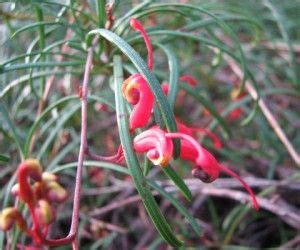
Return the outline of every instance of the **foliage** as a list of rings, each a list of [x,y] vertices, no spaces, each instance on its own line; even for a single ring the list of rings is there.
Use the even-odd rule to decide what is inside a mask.
[[[100,0],[80,1],[72,0],[50,1],[12,1],[0,3],[1,32],[0,63],[0,122],[1,208],[15,205],[23,210],[23,215],[29,213],[20,202],[15,204],[10,192],[16,181],[16,174],[19,163],[28,158],[38,159],[47,171],[60,176],[60,182],[72,195],[81,138],[82,121],[80,111],[86,60],[89,49],[93,49],[92,66],[88,82],[87,141],[89,150],[104,155],[113,155],[122,143],[126,162],[91,161],[86,157],[83,169],[79,232],[79,243],[82,248],[93,249],[106,248],[138,249],[146,246],[150,249],[164,248],[167,242],[171,245],[214,247],[227,245],[231,249],[238,246],[255,248],[287,246],[295,247],[293,240],[300,228],[299,199],[295,198],[299,189],[299,155],[292,150],[300,148],[299,121],[300,60],[299,1],[257,0],[225,1],[221,0],[181,1],[108,1]],[[211,184],[205,184],[190,175],[190,162],[175,160],[165,167],[154,166],[148,158],[136,153],[131,142],[140,129],[133,134],[129,132],[131,107],[122,96],[121,83],[134,73],[141,73],[148,83],[155,98],[154,117],[148,125],[156,123],[170,132],[177,130],[175,117],[192,127],[211,129],[222,138],[223,148],[218,148],[207,138],[197,133],[198,140],[217,157],[219,161],[238,172],[258,194],[261,209],[258,213],[243,203],[249,200],[247,194],[237,190],[240,186],[232,178],[220,178]],[[68,233],[72,212],[72,201],[70,197],[59,209],[58,218],[51,228],[52,239],[62,237]],[[130,28],[129,21],[132,16],[138,19],[146,29],[154,48],[154,67],[152,72],[146,65],[147,52],[141,35]],[[0,249],[9,245],[13,247],[20,243],[30,245],[30,239],[16,228],[8,234],[0,232]],[[181,75],[192,75],[197,81],[194,87],[179,79]],[[180,155],[180,141],[174,140],[174,160]],[[260,102],[264,103],[276,119],[270,120]],[[169,82],[167,98],[161,88],[163,82]],[[288,142],[283,142],[278,127],[286,133]],[[147,220],[146,210],[155,227]],[[68,245],[58,249],[69,249]]]

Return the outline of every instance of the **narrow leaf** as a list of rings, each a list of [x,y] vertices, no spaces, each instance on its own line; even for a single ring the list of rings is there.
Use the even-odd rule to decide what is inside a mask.
[[[156,202],[147,184],[147,183],[132,147],[132,140],[129,133],[128,121],[128,117],[124,100],[122,96],[121,89],[121,85],[123,81],[123,76],[122,69],[121,60],[120,56],[114,56],[114,71],[115,91],[116,107],[118,127],[120,136],[121,143],[124,150],[124,154],[127,165],[132,177],[137,190],[140,195],[146,209],[155,226],[162,237],[171,245],[175,247],[178,247],[182,245],[182,242],[177,239],[174,235],[164,216],[162,215]]]

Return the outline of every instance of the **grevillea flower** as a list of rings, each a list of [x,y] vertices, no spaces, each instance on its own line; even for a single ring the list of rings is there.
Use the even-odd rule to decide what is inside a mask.
[[[20,211],[15,208],[7,208],[2,211],[0,217],[0,227],[5,231],[11,228],[12,224],[16,223],[20,228],[23,231],[34,240],[34,242],[38,247],[44,244],[49,245],[58,245],[61,243],[68,242],[69,239],[65,240],[50,240],[46,239],[48,231],[49,225],[55,220],[56,214],[54,203],[61,203],[65,201],[67,197],[67,192],[57,181],[57,176],[51,173],[42,172],[42,168],[38,160],[34,159],[27,159],[20,164],[17,171],[17,177],[18,183],[13,186],[12,190],[11,190],[14,196],[18,196],[20,200],[24,202],[28,209],[32,220],[32,227],[28,229],[25,221],[22,216]]]
[[[125,80],[122,86],[122,92],[124,97],[130,104],[135,105],[130,115],[130,131],[133,132],[137,128],[141,128],[145,126],[148,122],[151,116],[152,111],[154,104],[154,96],[147,82],[142,75],[137,73],[131,76]],[[148,54],[148,66],[151,71],[153,68],[153,51],[151,43],[149,38],[140,22],[134,18],[130,18],[130,24],[133,29],[139,31],[144,39],[147,48]]]
[[[220,171],[222,171],[235,178],[241,183],[251,196],[253,207],[258,210],[259,207],[254,194],[250,187],[236,174],[232,171],[221,164],[219,164],[215,157],[207,150],[203,147],[191,136],[189,130],[186,134],[182,132],[174,133],[163,131],[159,127],[155,126],[134,137],[133,146],[136,152],[141,153],[147,153],[147,157],[156,165],[159,164],[163,166],[167,165],[172,158],[173,146],[171,139],[175,139],[176,138],[181,139],[181,152],[180,157],[184,160],[192,161],[195,166],[192,172],[194,176],[200,179],[204,182],[211,182],[215,180],[219,177]]]

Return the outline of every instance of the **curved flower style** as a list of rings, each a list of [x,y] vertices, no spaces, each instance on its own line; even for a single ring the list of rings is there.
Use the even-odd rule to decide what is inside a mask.
[[[40,164],[37,160],[33,159],[28,159],[20,164],[18,168],[18,174],[19,192],[19,196],[22,201],[26,203],[31,207],[35,205],[35,195],[29,183],[29,178],[31,178],[36,181],[40,181],[42,177],[42,168]]]
[[[131,27],[135,30],[140,32],[145,42],[147,48],[148,54],[148,66],[151,71],[153,68],[153,51],[151,43],[149,38],[145,30],[141,24],[138,20],[132,17],[129,22]]]
[[[124,81],[122,87],[122,91],[123,95],[128,102],[134,106],[133,110],[130,115],[130,131],[133,132],[137,128],[141,128],[145,126],[148,122],[151,116],[152,111],[154,104],[154,96],[147,82],[141,74],[134,74]],[[148,54],[148,66],[151,71],[153,68],[153,51],[151,43],[149,38],[140,22],[134,18],[130,18],[130,24],[133,29],[139,31],[144,39],[147,48]]]
[[[151,116],[152,111],[154,104],[154,96],[148,84],[141,74],[135,74],[131,76],[126,80],[125,80],[122,86],[122,91],[124,96],[129,103],[135,105],[130,115],[130,131],[133,132],[137,128],[141,128],[145,126],[148,122]]]
[[[133,142],[133,146],[136,152],[141,153],[147,152],[147,156],[156,166],[157,164],[164,166],[168,164],[172,157],[173,148],[172,139],[176,138],[181,139],[181,159],[191,161],[195,164],[192,174],[196,177],[207,183],[214,181],[219,177],[220,171],[222,171],[235,178],[240,182],[247,191],[251,197],[253,206],[257,211],[259,207],[254,194],[250,187],[236,174],[232,171],[219,163],[211,153],[203,147],[190,135],[190,131],[187,130],[187,134],[183,132],[173,133],[169,133],[162,130],[156,126],[147,130],[136,136]]]
[[[214,133],[208,129],[204,128],[192,127],[188,127],[177,119],[176,118],[177,127],[179,132],[193,136],[193,133],[198,132],[202,133],[208,136],[213,142],[215,147],[218,148],[222,148],[222,143],[219,137]]]

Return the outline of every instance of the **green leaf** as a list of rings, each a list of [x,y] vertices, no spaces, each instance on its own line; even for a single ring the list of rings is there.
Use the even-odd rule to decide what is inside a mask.
[[[182,245],[182,242],[177,239],[174,235],[164,216],[162,215],[156,202],[149,188],[146,180],[143,174],[135,153],[132,147],[132,140],[129,133],[128,121],[128,117],[124,100],[122,96],[121,89],[121,85],[123,81],[123,76],[121,60],[120,56],[114,56],[114,71],[115,91],[116,105],[117,119],[120,138],[122,146],[124,150],[125,159],[130,172],[137,190],[140,195],[146,209],[155,226],[162,237],[171,245],[175,247],[178,247]]]
[[[115,171],[120,173],[129,175],[129,173],[128,169],[127,169],[122,166],[113,163],[102,161],[104,162],[98,161],[84,161],[83,165],[87,167],[93,167],[102,168]],[[60,165],[52,169],[51,170],[52,173],[56,173],[61,172],[65,170],[72,169],[77,167],[77,162],[71,162],[73,163],[63,164],[65,165]]]
[[[74,74],[78,74],[80,72],[72,71],[56,71],[51,70],[47,71],[40,71],[36,73],[32,74],[32,78],[30,74],[23,75],[20,77],[12,81],[4,87],[2,91],[0,93],[0,99],[4,98],[14,87],[18,86],[27,82],[30,78],[35,79],[45,76],[52,75],[64,75],[68,73]]]
[[[3,102],[0,101],[0,114],[2,114],[2,118],[9,128],[9,132],[10,131],[15,142],[19,150],[20,156],[22,160],[24,156],[24,150],[23,146],[21,142],[21,139],[17,131],[16,127],[10,117],[3,103]]]
[[[7,163],[10,159],[11,158],[5,155],[0,154],[0,162],[2,162]]]
[[[147,180],[148,184],[153,188],[165,198],[171,202],[184,217],[188,220],[196,234],[199,235],[203,232],[202,231],[199,225],[196,220],[185,207],[180,204],[179,201],[174,198],[171,194],[167,192],[161,187],[154,182],[150,180]]]
[[[87,36],[87,44],[90,45],[92,37],[95,35],[99,35],[102,36],[109,41],[117,46],[132,62],[138,70],[141,73],[148,83],[155,97],[163,119],[167,128],[171,132],[177,132],[177,126],[175,120],[174,114],[169,103],[167,99],[163,93],[159,83],[157,79],[153,73],[149,71],[148,67],[144,61],[134,49],[125,41],[122,38],[110,31],[105,29],[97,29],[89,32]],[[174,142],[174,157],[175,159],[179,156],[180,152],[180,142],[177,138]]]
[[[21,28],[14,32],[10,38],[11,39],[12,39],[20,33],[28,30],[34,28],[43,26],[41,27],[43,27],[47,25],[67,25],[67,23],[61,22],[52,22],[43,21],[39,22],[36,22],[32,24],[27,25]]]
[[[192,200],[192,194],[190,190],[183,180],[177,173],[170,165],[169,165],[165,167],[161,167],[161,168],[166,175],[170,178],[179,189],[187,200],[190,201]]]
[[[169,81],[169,91],[168,96],[169,102],[172,108],[174,108],[173,107],[175,103],[179,87],[178,86],[179,71],[178,66],[178,62],[174,52],[171,48],[170,46],[164,45],[158,43],[157,45],[164,51],[167,56],[168,60],[169,72],[170,72]]]
[[[28,157],[29,149],[32,138],[35,132],[38,128],[43,119],[55,108],[56,108],[69,102],[70,101],[74,100],[78,100],[79,102],[79,99],[77,95],[73,95],[71,96],[67,96],[56,101],[46,108],[43,112],[34,123],[31,127],[26,139],[24,148],[25,156]],[[104,103],[111,107],[113,110],[114,108],[114,107],[110,102],[103,98],[95,96],[88,96],[89,101],[90,100],[97,101],[101,103]]]
[[[76,61],[72,61],[58,62],[52,61],[46,62],[42,62],[24,63],[11,65],[5,66],[0,68],[0,73],[12,71],[16,70],[27,69],[42,67],[61,67],[78,66],[83,65],[86,63],[83,61],[80,60]]]

